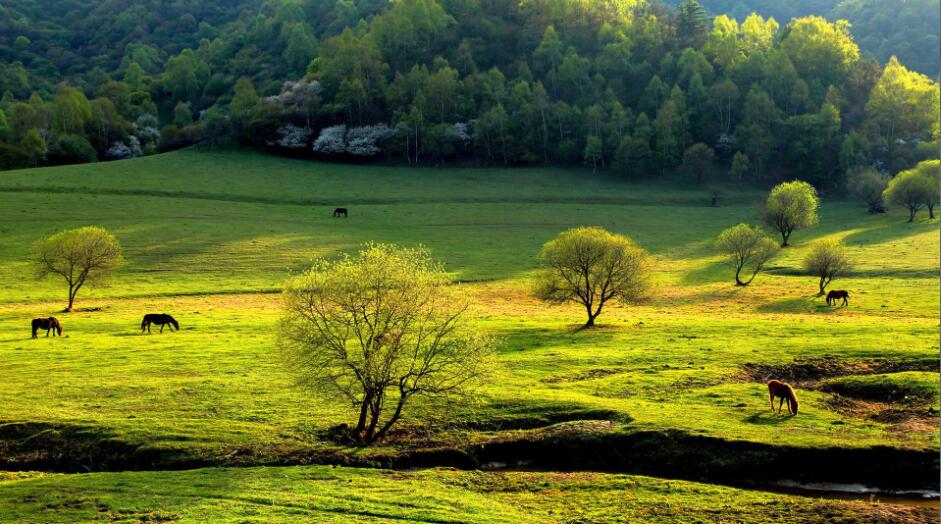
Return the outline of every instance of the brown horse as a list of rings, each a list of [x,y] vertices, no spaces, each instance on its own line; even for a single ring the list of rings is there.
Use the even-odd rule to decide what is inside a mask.
[[[52,331],[54,336],[58,335],[61,336],[63,330],[59,321],[54,317],[50,317],[46,318],[38,318],[32,320],[32,338],[38,338],[37,333],[39,329],[45,329],[47,338],[49,335],[50,331]]]
[[[794,389],[788,384],[776,380],[772,380],[767,383],[769,393],[772,413],[774,410],[774,401],[776,396],[780,398],[777,414],[780,414],[784,402],[787,401],[788,410],[791,415],[797,415],[799,403]]]
[[[834,306],[837,300],[842,299],[843,301],[842,305],[847,307],[848,303],[849,292],[845,290],[831,290],[826,297],[827,304],[830,306]]]
[[[141,330],[142,334],[146,330],[149,334],[151,324],[155,324],[160,326],[160,332],[162,333],[164,327],[168,326],[171,332],[176,328],[177,332],[179,329],[179,324],[171,315],[165,314],[145,314],[141,324]]]
[[[334,218],[338,217],[342,217],[347,218],[348,216],[348,212],[347,208],[341,207],[340,208],[336,208],[333,213]]]

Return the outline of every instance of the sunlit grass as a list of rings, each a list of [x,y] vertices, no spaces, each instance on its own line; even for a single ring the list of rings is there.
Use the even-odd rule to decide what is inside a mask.
[[[832,409],[827,392],[800,388],[801,414],[793,418],[772,416],[762,381],[744,374],[742,364],[785,365],[797,358],[927,360],[938,358],[938,220],[907,224],[901,211],[872,217],[854,202],[824,200],[819,227],[799,232],[749,288],[734,287],[731,272],[712,249],[712,239],[731,224],[754,220],[755,191],[732,192],[727,206],[710,207],[705,190],[659,181],[633,181],[555,169],[497,170],[416,169],[328,165],[273,158],[250,152],[181,152],[131,161],[5,173],[0,185],[0,375],[0,421],[43,423],[95,428],[114,439],[217,461],[242,448],[267,457],[285,457],[297,450],[336,449],[320,432],[350,419],[349,407],[297,389],[277,357],[273,334],[281,303],[277,291],[285,278],[306,268],[312,258],[348,252],[369,241],[427,245],[465,287],[482,327],[500,339],[498,365],[475,405],[444,411],[420,405],[404,419],[405,427],[473,422],[473,427],[513,427],[514,418],[547,418],[561,412],[603,414],[614,421],[611,431],[674,430],[724,439],[797,446],[939,448],[937,431],[910,430]],[[595,224],[630,236],[655,256],[655,288],[644,304],[607,307],[596,330],[578,331],[580,308],[543,305],[529,296],[529,279],[540,246],[565,228]],[[62,229],[91,224],[107,227],[122,241],[128,263],[106,286],[81,292],[76,307],[100,307],[101,311],[60,314],[66,293],[58,281],[33,281],[27,259],[31,242]],[[803,275],[800,264],[809,241],[830,236],[844,240],[856,270],[833,285],[850,291],[850,306],[830,309],[816,294],[815,278]],[[182,323],[180,333],[139,335],[140,317],[147,312],[170,312]],[[58,314],[65,327],[64,338],[29,340],[30,318]],[[451,429],[445,438],[487,439],[494,434]],[[333,206],[350,207],[350,219],[332,219]],[[480,520],[497,522],[509,513],[493,510]]]

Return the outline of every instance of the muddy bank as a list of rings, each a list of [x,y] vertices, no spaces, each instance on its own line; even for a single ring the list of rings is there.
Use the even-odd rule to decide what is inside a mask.
[[[768,484],[785,479],[797,482],[863,484],[889,491],[936,489],[939,472],[938,452],[877,447],[867,448],[802,448],[733,441],[692,435],[677,431],[651,432],[620,432],[608,421],[584,421],[478,444],[425,447],[415,445],[369,449],[349,447],[328,447],[320,443],[215,450],[198,457],[179,449],[166,449],[130,444],[94,428],[52,426],[32,423],[0,425],[0,469],[75,472],[187,469],[214,466],[297,465],[318,464],[395,468],[454,467],[464,469],[480,469],[505,466],[568,471],[587,470],[626,473],[728,484]]]
[[[498,441],[459,449],[420,450],[387,457],[383,465],[397,468],[441,466],[468,468],[521,466],[527,468],[568,471],[587,470],[625,473],[729,484],[757,483],[766,484],[785,479],[806,483],[860,483],[888,491],[936,489],[939,472],[939,461],[937,452],[898,449],[885,447],[861,448],[802,448],[733,441],[691,435],[676,431],[661,432],[607,433],[572,433],[559,436]]]
[[[853,375],[865,375],[916,371],[939,372],[939,361],[935,359],[912,359],[908,360],[892,359],[864,359],[856,360],[831,357],[822,357],[818,358],[796,359],[789,364],[762,364],[746,363],[741,366],[745,380],[763,382],[774,379],[800,384],[819,381],[823,379]]]

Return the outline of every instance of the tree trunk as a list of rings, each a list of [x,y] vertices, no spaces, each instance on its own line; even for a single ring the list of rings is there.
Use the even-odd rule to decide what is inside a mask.
[[[910,211],[910,215],[908,221],[909,223],[913,222],[916,214],[916,208],[912,206],[909,207]]]
[[[365,428],[368,411],[369,403],[371,399],[371,396],[365,395],[361,405],[360,413],[357,425],[352,434],[357,439],[362,439]]]
[[[789,237],[791,233],[790,231],[781,231],[782,238],[782,242],[779,246],[783,248],[789,246]]]
[[[819,291],[818,296],[822,296],[825,294],[825,290],[828,284],[829,284],[829,280],[822,276],[819,282]]]
[[[929,216],[930,220],[935,218],[934,211],[935,203],[933,202],[927,205],[929,212]]]

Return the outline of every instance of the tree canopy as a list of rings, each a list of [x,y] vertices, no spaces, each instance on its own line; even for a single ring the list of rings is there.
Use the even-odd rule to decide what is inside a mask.
[[[628,302],[642,297],[649,283],[650,260],[645,251],[624,235],[613,234],[599,227],[580,227],[565,231],[544,245],[539,256],[541,269],[536,281],[535,293],[538,298],[555,303],[574,302],[585,308],[587,316],[585,326],[593,326],[603,307],[610,299]]]
[[[358,413],[357,421],[348,434],[352,439],[368,443],[382,439],[401,418],[410,402],[417,397],[440,401],[449,398],[459,399],[468,395],[485,372],[492,341],[478,333],[466,315],[467,303],[449,283],[447,275],[423,248],[403,248],[382,244],[365,246],[356,256],[345,256],[333,261],[319,260],[303,275],[288,282],[284,292],[284,312],[280,327],[279,343],[287,366],[297,377],[299,383],[321,393],[352,402]]]
[[[729,170],[737,152],[747,156],[749,163],[738,162],[735,178],[763,184],[798,178],[827,191],[844,191],[848,172],[863,166],[893,172],[937,156],[938,84],[887,56],[885,69],[859,49],[851,24],[836,18],[805,15],[828,13],[834,6],[787,9],[759,0],[746,12],[717,0],[683,0],[674,8],[639,0],[594,3],[581,0],[498,1],[484,9],[474,3],[437,0],[360,1],[242,0],[222,6],[170,0],[153,9],[143,0],[117,0],[96,11],[91,0],[74,0],[43,10],[46,0],[33,0],[0,11],[0,105],[8,131],[0,133],[4,168],[138,156],[203,142],[257,146],[275,152],[352,160],[388,159],[415,164],[461,163],[589,165],[631,177],[676,172],[690,146],[713,151],[717,168]],[[318,139],[341,126],[355,137],[388,128],[367,147],[314,148]]]

